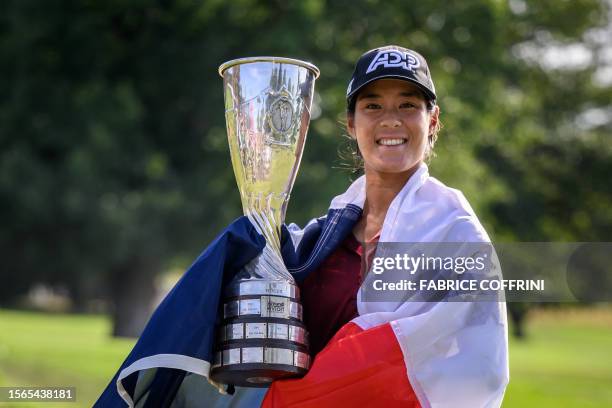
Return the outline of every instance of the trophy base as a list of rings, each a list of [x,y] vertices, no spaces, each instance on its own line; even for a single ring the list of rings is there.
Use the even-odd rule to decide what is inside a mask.
[[[310,358],[307,347],[284,340],[262,339],[250,339],[246,340],[231,341],[225,344],[223,349],[216,352],[213,366],[211,367],[210,378],[214,381],[221,383],[249,387],[266,387],[273,381],[286,378],[299,377],[306,374],[310,365]]]
[[[306,375],[307,369],[290,365],[276,364],[247,363],[230,366],[218,367],[211,370],[210,376],[212,380],[221,383],[244,387],[251,387],[262,388],[267,387],[275,380],[299,377]]]
[[[246,387],[267,387],[275,380],[304,376],[310,366],[310,356],[308,352],[308,333],[302,321],[302,306],[299,302],[299,288],[290,282],[269,281],[260,279],[244,280],[239,279],[228,287],[221,312],[220,323],[216,330],[217,340],[211,369],[210,378],[216,382]]]

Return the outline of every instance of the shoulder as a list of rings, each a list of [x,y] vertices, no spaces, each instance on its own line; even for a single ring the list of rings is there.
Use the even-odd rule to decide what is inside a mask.
[[[447,210],[455,210],[464,213],[467,215],[475,215],[474,211],[462,192],[457,189],[449,187],[437,179],[429,176],[418,192],[419,199],[428,202],[437,207],[442,207]]]
[[[490,238],[464,194],[459,190],[448,186],[439,180],[430,176],[422,186],[417,193],[419,201],[430,204],[430,208],[440,213],[451,215],[448,219],[452,220],[446,233],[445,241],[452,242],[491,242]]]

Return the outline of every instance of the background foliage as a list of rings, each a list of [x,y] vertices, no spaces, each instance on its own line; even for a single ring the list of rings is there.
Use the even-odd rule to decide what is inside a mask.
[[[438,91],[444,126],[436,149],[438,156],[430,164],[431,173],[447,184],[462,190],[496,240],[607,241],[612,227],[611,145],[612,55],[606,39],[610,38],[610,4],[602,0],[485,0],[461,2],[343,1],[308,0],[297,2],[245,0],[172,1],[8,0],[0,5],[0,241],[3,263],[0,306],[15,306],[36,282],[66,289],[75,311],[91,309],[91,299],[103,299],[114,317],[114,334],[136,335],[149,314],[156,275],[173,267],[187,265],[225,225],[242,213],[230,163],[225,131],[219,64],[232,58],[260,55],[282,55],[313,61],[321,70],[313,119],[287,219],[300,223],[324,213],[331,198],[348,186],[351,176],[337,156],[343,145],[344,92],[355,61],[365,50],[391,42],[421,51],[428,59]]]

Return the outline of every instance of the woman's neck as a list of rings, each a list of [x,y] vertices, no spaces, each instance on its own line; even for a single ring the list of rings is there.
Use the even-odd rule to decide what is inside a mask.
[[[355,236],[361,241],[370,241],[382,228],[387,211],[391,203],[404,186],[409,179],[416,171],[420,167],[417,165],[407,171],[402,173],[381,173],[374,171],[370,171],[366,168],[365,174],[366,178],[366,198],[363,213],[361,218],[353,230]]]
[[[368,171],[366,168],[366,200],[364,204],[364,215],[374,215],[378,217],[384,217],[391,203],[407,182],[419,167],[419,163],[406,172],[398,173],[381,173],[374,171]]]

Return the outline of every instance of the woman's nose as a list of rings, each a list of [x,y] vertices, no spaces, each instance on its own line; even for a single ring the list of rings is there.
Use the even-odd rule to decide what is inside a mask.
[[[394,110],[390,110],[386,112],[385,112],[381,120],[380,125],[383,127],[387,127],[392,128],[401,126],[401,122],[398,116],[398,113]]]

